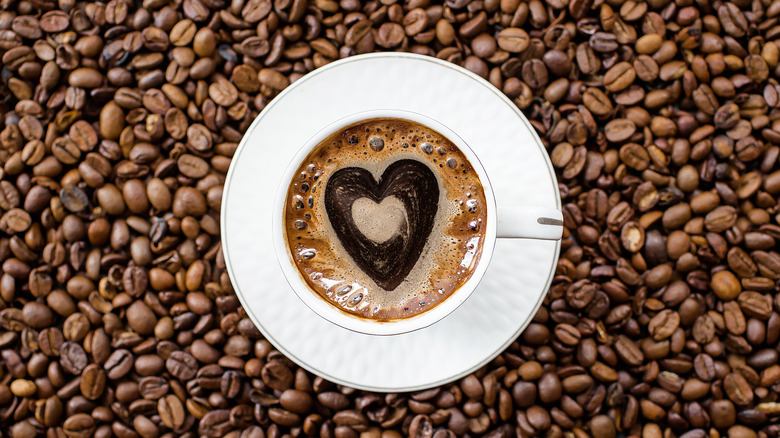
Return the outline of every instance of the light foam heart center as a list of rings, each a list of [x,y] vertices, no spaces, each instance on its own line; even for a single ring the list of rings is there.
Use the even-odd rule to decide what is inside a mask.
[[[378,244],[385,242],[397,235],[402,228],[406,223],[406,214],[404,204],[397,198],[393,196],[383,199],[379,204],[368,198],[360,198],[354,201],[351,211],[354,223],[359,231],[367,238]]]

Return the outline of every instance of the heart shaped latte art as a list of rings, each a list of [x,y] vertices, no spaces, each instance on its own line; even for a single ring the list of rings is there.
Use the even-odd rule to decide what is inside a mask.
[[[329,179],[325,189],[324,203],[329,219],[340,242],[359,268],[386,290],[394,290],[407,276],[417,262],[431,232],[438,209],[439,191],[437,179],[428,166],[416,160],[405,159],[391,163],[377,182],[368,170],[356,167],[343,168],[335,172]],[[357,201],[367,206],[365,198],[371,203],[380,205],[371,210],[380,214],[367,219],[365,214],[353,214],[353,205]],[[387,232],[362,232],[369,229],[384,226],[398,228],[393,236],[387,239]],[[403,205],[404,211],[400,215],[387,209],[394,205]],[[360,226],[355,222],[356,215],[361,222]],[[365,225],[365,220],[372,220],[371,224]],[[396,198],[387,202],[383,202],[387,198]]]

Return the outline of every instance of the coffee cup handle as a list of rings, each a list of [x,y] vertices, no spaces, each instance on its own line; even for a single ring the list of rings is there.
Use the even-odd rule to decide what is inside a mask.
[[[559,209],[533,206],[506,206],[498,208],[497,238],[527,238],[545,240],[561,240],[563,231],[563,218],[562,213]]]

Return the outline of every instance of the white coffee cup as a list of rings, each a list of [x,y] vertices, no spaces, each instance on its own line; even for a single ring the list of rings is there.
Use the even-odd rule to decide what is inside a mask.
[[[445,125],[419,113],[399,110],[374,110],[353,114],[335,121],[317,133],[305,143],[292,160],[279,183],[273,211],[273,238],[276,255],[286,279],[297,296],[312,310],[321,317],[334,324],[353,331],[370,335],[394,335],[415,331],[433,324],[450,314],[474,292],[487,269],[491,259],[496,240],[500,238],[524,238],[550,240],[558,240],[562,237],[563,223],[561,211],[553,208],[519,205],[497,205],[488,176],[477,156],[462,138]],[[294,262],[286,239],[283,220],[287,194],[289,186],[302,162],[320,142],[342,129],[359,122],[378,118],[392,118],[405,119],[421,124],[441,133],[460,149],[477,173],[484,190],[487,207],[485,237],[481,256],[470,278],[447,298],[427,311],[408,318],[388,321],[381,321],[362,318],[343,311],[310,289]]]

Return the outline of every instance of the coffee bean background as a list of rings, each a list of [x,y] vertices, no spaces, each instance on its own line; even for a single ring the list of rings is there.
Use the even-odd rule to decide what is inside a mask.
[[[468,435],[574,437],[772,437],[780,432],[778,341],[780,328],[778,197],[780,193],[780,2],[765,0],[448,0],[442,4],[426,0],[160,0],[89,2],[70,0],[0,0],[0,328],[0,435],[16,437],[123,437],[436,436]],[[379,50],[409,51],[443,58],[485,77],[522,109],[542,138],[558,173],[566,228],[555,279],[542,309],[515,343],[483,369],[450,385],[410,394],[374,394],[335,385],[298,368],[262,338],[240,306],[228,280],[219,241],[219,211],[225,173],[243,132],[273,96],[308,72],[338,58]]]

